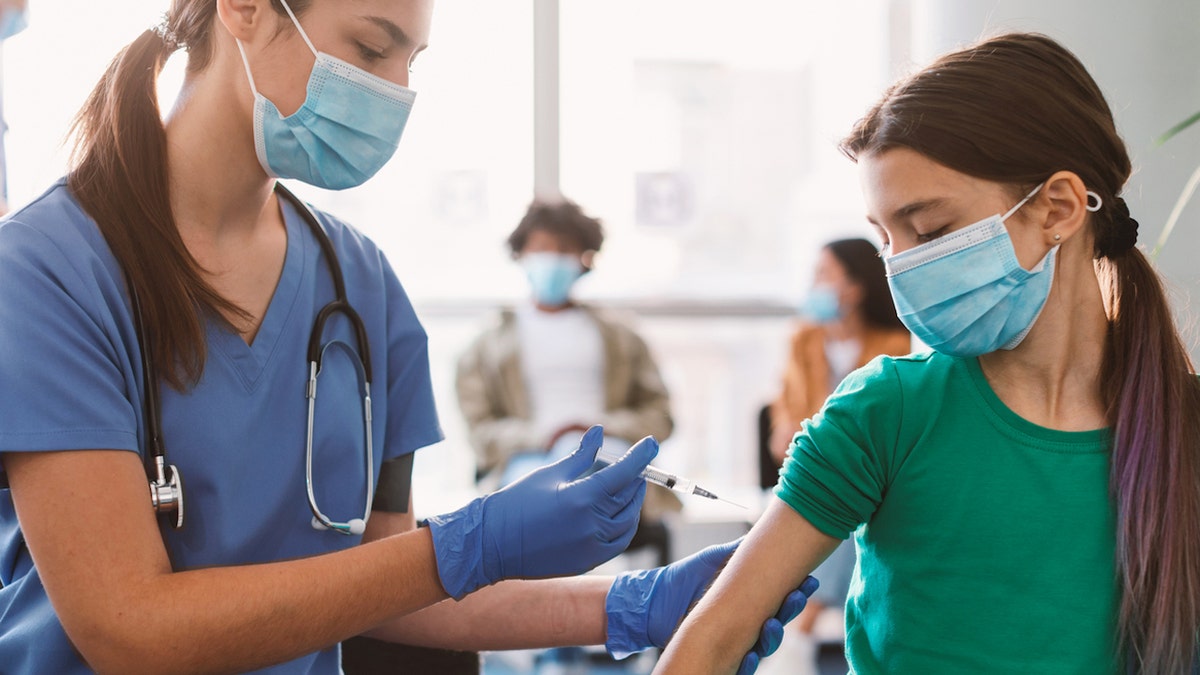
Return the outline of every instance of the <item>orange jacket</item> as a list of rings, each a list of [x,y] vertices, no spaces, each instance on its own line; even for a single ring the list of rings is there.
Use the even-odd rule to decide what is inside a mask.
[[[779,432],[786,433],[788,441],[804,420],[814,415],[832,392],[830,368],[825,351],[826,332],[819,324],[801,324],[792,337],[780,395],[771,405],[772,439],[782,438]],[[879,355],[903,355],[911,352],[911,336],[905,329],[888,329],[868,328],[862,338],[862,351],[855,367],[861,367]],[[778,442],[772,442],[772,450],[778,459],[786,448],[780,448]]]

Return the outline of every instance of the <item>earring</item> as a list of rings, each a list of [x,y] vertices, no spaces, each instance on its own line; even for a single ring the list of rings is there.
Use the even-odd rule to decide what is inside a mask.
[[[1054,233],[1053,239],[1056,241],[1060,241],[1061,239],[1061,234],[1056,233],[1055,235]]]

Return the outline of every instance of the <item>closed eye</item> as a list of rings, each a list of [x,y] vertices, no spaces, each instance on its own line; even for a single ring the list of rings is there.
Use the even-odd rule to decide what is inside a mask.
[[[386,56],[383,52],[375,49],[361,42],[355,42],[360,54],[360,55],[366,62],[371,63],[381,60]]]
[[[937,239],[945,235],[949,229],[951,225],[946,225],[932,231],[925,233],[918,233],[916,239],[918,243],[926,243]]]

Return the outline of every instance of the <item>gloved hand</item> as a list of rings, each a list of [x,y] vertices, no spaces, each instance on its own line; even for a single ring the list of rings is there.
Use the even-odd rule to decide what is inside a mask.
[[[665,567],[625,573],[616,578],[606,598],[607,628],[607,649],[612,656],[619,659],[653,646],[664,647],[691,606],[699,599],[742,540],[710,547]],[[742,662],[738,675],[748,675],[756,669],[760,660],[776,651],[781,643],[784,626],[797,616],[819,584],[815,578],[809,576],[799,589],[789,594],[777,614],[765,622],[758,641]]]
[[[766,620],[760,633],[760,638],[753,649],[747,653],[740,665],[736,675],[753,675],[762,659],[768,657],[777,651],[783,639],[784,627],[803,610],[809,597],[819,586],[818,580],[809,575],[798,589],[788,594],[776,615]]]
[[[589,570],[625,550],[635,531],[646,489],[641,473],[658,452],[658,443],[650,436],[635,444],[620,460],[580,479],[592,466],[603,437],[602,427],[594,426],[585,433],[577,450],[566,458],[532,472],[499,491],[477,499],[458,511],[429,519],[440,580],[449,595],[458,599],[478,588],[508,578],[537,578],[578,574]]]

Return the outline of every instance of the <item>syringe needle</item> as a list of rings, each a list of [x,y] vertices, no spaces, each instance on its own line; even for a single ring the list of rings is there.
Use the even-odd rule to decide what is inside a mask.
[[[713,500],[723,501],[739,508],[746,509],[747,507],[719,497],[715,494],[697,485],[691,480],[662,470],[649,464],[640,475],[647,481],[679,493],[693,495]],[[596,458],[606,464],[611,464],[617,461],[616,457],[601,450]]]
[[[746,506],[736,503],[724,498],[716,497],[716,499],[737,507],[743,509],[749,509]]]
[[[742,505],[720,497],[713,493],[697,486],[693,486],[693,494],[715,500],[723,501],[724,502],[743,509],[748,508]]]

